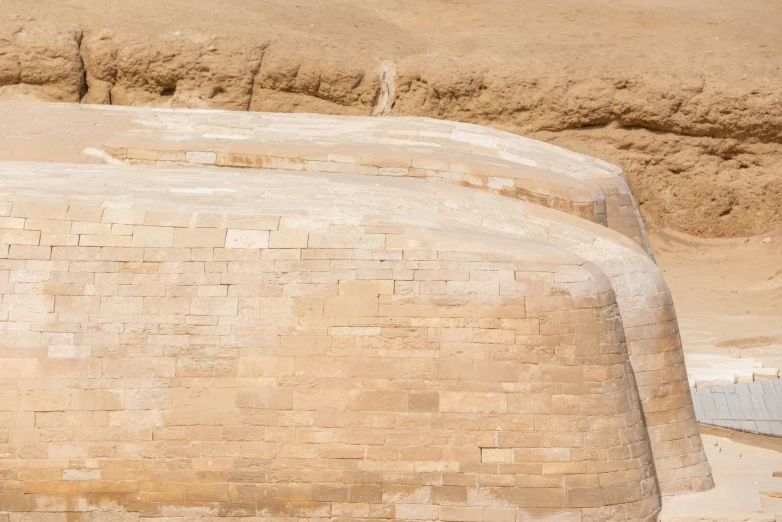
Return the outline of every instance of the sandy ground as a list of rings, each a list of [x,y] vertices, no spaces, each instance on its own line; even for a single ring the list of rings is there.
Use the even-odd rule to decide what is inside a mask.
[[[748,238],[720,239],[701,239],[652,227],[649,234],[656,258],[673,293],[685,354],[703,353],[727,355],[740,358],[752,358],[763,362],[766,367],[782,368],[782,230],[772,234]]]
[[[782,456],[779,452],[733,441],[721,436],[709,435],[701,435],[712,470],[715,482],[715,488],[709,491],[688,495],[669,496],[663,498],[663,508],[659,518],[660,522],[689,522],[700,521],[723,522],[775,522],[775,513],[780,512],[780,505],[774,500],[768,503],[768,495],[762,495],[763,492],[779,492],[782,488],[782,478],[773,474],[782,471]]]
[[[334,49],[351,58],[376,57],[398,60],[413,56],[458,59],[482,59],[507,66],[532,61],[554,74],[587,66],[630,64],[641,71],[662,70],[679,73],[695,68],[709,74],[719,70],[730,78],[742,78],[748,70],[763,71],[769,81],[780,74],[777,68],[782,59],[777,51],[782,35],[773,24],[782,17],[782,6],[775,0],[333,0],[229,0],[217,3],[188,0],[107,0],[97,3],[87,0],[3,0],[4,11],[11,20],[49,22],[64,26],[76,23],[85,28],[131,31],[154,37],[176,31],[194,31],[206,36],[254,37],[257,41],[282,39],[318,55]],[[743,68],[728,67],[733,61],[741,61]],[[545,60],[556,57],[556,63]]]

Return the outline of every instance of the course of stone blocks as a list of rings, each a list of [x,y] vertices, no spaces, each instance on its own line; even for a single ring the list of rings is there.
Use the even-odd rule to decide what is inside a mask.
[[[619,169],[553,147],[486,129],[426,120],[235,114],[214,112],[51,106],[51,118],[32,104],[4,104],[0,126],[18,126],[0,137],[0,159],[0,171],[0,338],[0,516],[15,522],[44,514],[54,520],[440,520],[444,521],[653,520],[659,511],[660,495],[709,489],[713,482],[696,422],[670,293],[647,250],[641,228],[611,227],[614,205],[640,223]],[[285,158],[284,150],[296,150],[304,172],[256,158]],[[516,159],[498,176],[500,152],[515,148]],[[241,155],[254,156],[243,169],[231,166]],[[514,191],[501,189],[496,178],[514,180]],[[67,133],[51,123],[70,122]],[[112,164],[137,159],[144,165]]]
[[[316,115],[266,114],[219,111],[161,110],[106,106],[81,106],[69,104],[0,102],[0,110],[9,114],[0,123],[5,140],[0,137],[0,159],[74,161],[85,148],[98,148],[128,164],[196,166],[211,165],[262,169],[414,177],[454,183],[533,202],[597,222],[630,237],[652,254],[643,224],[621,170],[614,165],[541,142],[474,125],[421,118],[370,118]],[[68,122],[68,135],[64,137],[51,120]],[[32,136],[35,147],[24,146]]]

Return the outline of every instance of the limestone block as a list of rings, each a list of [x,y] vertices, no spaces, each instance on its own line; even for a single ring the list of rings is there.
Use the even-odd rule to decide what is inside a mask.
[[[225,248],[239,248],[243,249],[266,248],[269,246],[269,232],[256,230],[240,230],[228,229],[226,236]]]

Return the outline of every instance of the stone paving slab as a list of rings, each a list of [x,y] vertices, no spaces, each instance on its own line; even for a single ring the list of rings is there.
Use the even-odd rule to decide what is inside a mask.
[[[782,436],[782,379],[768,380],[698,388],[691,388],[696,417],[700,423],[773,436]]]

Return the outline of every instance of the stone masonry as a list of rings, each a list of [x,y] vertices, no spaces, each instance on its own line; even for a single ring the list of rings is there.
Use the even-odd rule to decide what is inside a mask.
[[[0,521],[346,521],[413,520],[526,522],[535,519],[555,521],[655,520],[661,494],[709,489],[713,484],[695,419],[672,302],[659,270],[649,256],[642,227],[611,226],[613,209],[626,186],[619,170],[595,160],[510,135],[459,124],[442,137],[450,123],[418,119],[314,117],[228,114],[219,112],[48,106],[74,125],[66,135],[44,125],[34,104],[3,104],[3,122],[18,121],[20,130],[0,137],[0,194]],[[268,160],[295,148],[301,169]],[[514,190],[498,186],[499,164]],[[496,151],[512,147],[518,138],[515,160]],[[236,169],[241,153],[254,159]],[[404,127],[412,138],[397,142]]]
[[[221,166],[330,173],[335,172],[382,176],[400,176],[439,180],[526,200],[594,221],[628,236],[652,254],[643,224],[621,170],[614,165],[538,141],[476,125],[419,118],[372,118],[316,115],[266,114],[221,111],[159,110],[106,106],[80,106],[71,104],[0,102],[0,110],[8,115],[0,121],[0,160],[85,161],[78,155],[87,147],[102,149],[125,162],[138,165]],[[51,120],[68,122],[68,137],[63,137]],[[16,140],[33,141],[34,148]]]

